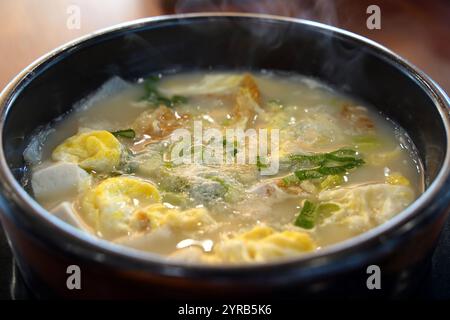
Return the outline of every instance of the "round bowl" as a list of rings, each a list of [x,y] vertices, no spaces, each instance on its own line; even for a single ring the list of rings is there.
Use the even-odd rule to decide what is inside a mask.
[[[350,32],[309,21],[256,14],[189,14],[143,19],[109,28],[71,42],[51,52],[23,70],[3,91],[0,98],[0,202],[1,220],[19,268],[27,284],[37,297],[107,298],[191,298],[286,297],[375,296],[392,297],[412,294],[426,271],[437,239],[447,216],[450,199],[449,154],[449,99],[433,81],[412,65],[380,45]],[[111,77],[118,76],[132,81],[155,72],[212,69],[276,70],[297,72],[318,79],[343,92],[375,106],[385,115],[403,127],[415,143],[424,166],[426,190],[412,205],[387,222],[357,237],[290,260],[255,265],[233,266],[190,265],[168,261],[154,254],[129,249],[98,239],[94,239],[57,219],[39,205],[22,186],[25,170],[23,151],[35,130],[71,109],[75,103],[92,93]],[[367,283],[371,264],[381,268],[381,290],[368,290]],[[78,265],[81,271],[81,290],[70,290],[67,285],[71,265]]]

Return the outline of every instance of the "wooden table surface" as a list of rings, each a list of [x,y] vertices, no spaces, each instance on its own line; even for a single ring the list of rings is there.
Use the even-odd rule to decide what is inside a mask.
[[[429,74],[434,79],[450,93],[450,1],[442,0],[423,1],[415,0],[404,1],[328,0],[271,1],[205,0],[0,0],[0,88],[4,87],[8,81],[24,67],[46,52],[68,41],[98,29],[133,19],[177,12],[208,11],[243,11],[276,14],[313,19],[348,29],[378,41],[409,60]],[[381,30],[369,30],[366,26],[366,7],[371,4],[378,4],[381,9]],[[73,5],[80,9],[80,29],[71,29],[67,27],[67,21],[71,14],[66,11]]]

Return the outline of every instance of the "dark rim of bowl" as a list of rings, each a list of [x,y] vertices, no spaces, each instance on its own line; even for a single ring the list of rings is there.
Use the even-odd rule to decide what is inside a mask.
[[[185,275],[179,270],[193,271],[189,273],[194,276],[197,272],[207,272],[217,275],[239,272],[245,270],[261,271],[283,266],[309,266],[313,268],[326,265],[330,256],[351,253],[353,249],[368,243],[404,225],[429,205],[432,199],[444,185],[450,174],[450,151],[448,147],[450,135],[450,117],[448,111],[450,100],[442,89],[424,73],[410,63],[376,42],[348,31],[316,22],[293,18],[261,14],[229,13],[194,13],[162,16],[140,19],[105,28],[68,42],[38,59],[20,72],[4,89],[0,94],[0,177],[4,192],[23,210],[22,214],[28,214],[28,219],[35,219],[36,224],[50,232],[45,235],[58,239],[58,243],[74,242],[87,249],[88,258],[102,262],[108,255],[118,260],[111,259],[110,263],[121,261],[129,267],[141,266],[143,270],[155,270],[151,267],[165,266],[158,272],[173,276]],[[55,58],[91,39],[107,35],[114,35],[114,32],[130,31],[156,23],[204,18],[247,19],[256,19],[299,24],[320,29],[352,40],[375,51],[379,56],[405,70],[410,77],[417,82],[433,101],[440,115],[446,133],[447,147],[443,166],[436,177],[423,194],[404,210],[388,221],[362,234],[314,252],[283,260],[260,264],[228,265],[214,265],[192,264],[170,261],[159,255],[121,246],[108,241],[96,238],[65,223],[52,215],[38,204],[22,187],[16,180],[7,164],[3,147],[4,124],[16,94],[33,78],[35,70],[44,67]],[[358,263],[359,259],[354,259],[353,263]],[[205,273],[199,273],[205,277]]]

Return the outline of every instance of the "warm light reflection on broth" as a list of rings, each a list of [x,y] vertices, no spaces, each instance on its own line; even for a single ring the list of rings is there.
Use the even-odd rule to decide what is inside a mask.
[[[119,79],[113,79],[94,97],[35,138],[24,155],[31,168],[31,188],[37,200],[46,208],[69,223],[96,236],[128,246],[161,254],[187,262],[216,263],[241,263],[270,261],[309,252],[362,233],[386,221],[412,203],[423,190],[421,164],[407,135],[399,128],[365,104],[339,94],[315,81],[295,75],[265,72],[255,73],[209,73],[176,74],[149,78],[136,84],[129,84]],[[279,130],[279,170],[276,175],[263,176],[261,172],[274,157],[274,150],[270,149],[266,159],[257,158],[257,162],[241,164],[177,164],[170,156],[178,142],[171,139],[178,129],[187,129],[192,133],[194,121],[200,121],[204,130],[215,128],[224,134],[226,129],[256,129]],[[233,159],[246,147],[240,142],[223,138],[224,153]],[[199,147],[203,157],[210,141],[202,141]]]

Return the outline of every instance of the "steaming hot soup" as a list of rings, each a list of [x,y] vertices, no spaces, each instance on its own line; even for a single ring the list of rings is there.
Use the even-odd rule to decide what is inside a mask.
[[[55,215],[87,233],[119,244],[163,255],[169,259],[215,264],[264,262],[304,254],[362,233],[388,220],[411,204],[423,189],[421,165],[411,141],[403,130],[368,106],[338,93],[315,81],[297,75],[268,72],[252,73],[209,72],[176,74],[151,77],[133,84],[117,79],[110,80],[94,95],[88,98],[67,115],[33,137],[24,155],[31,171],[27,183],[39,203]]]

